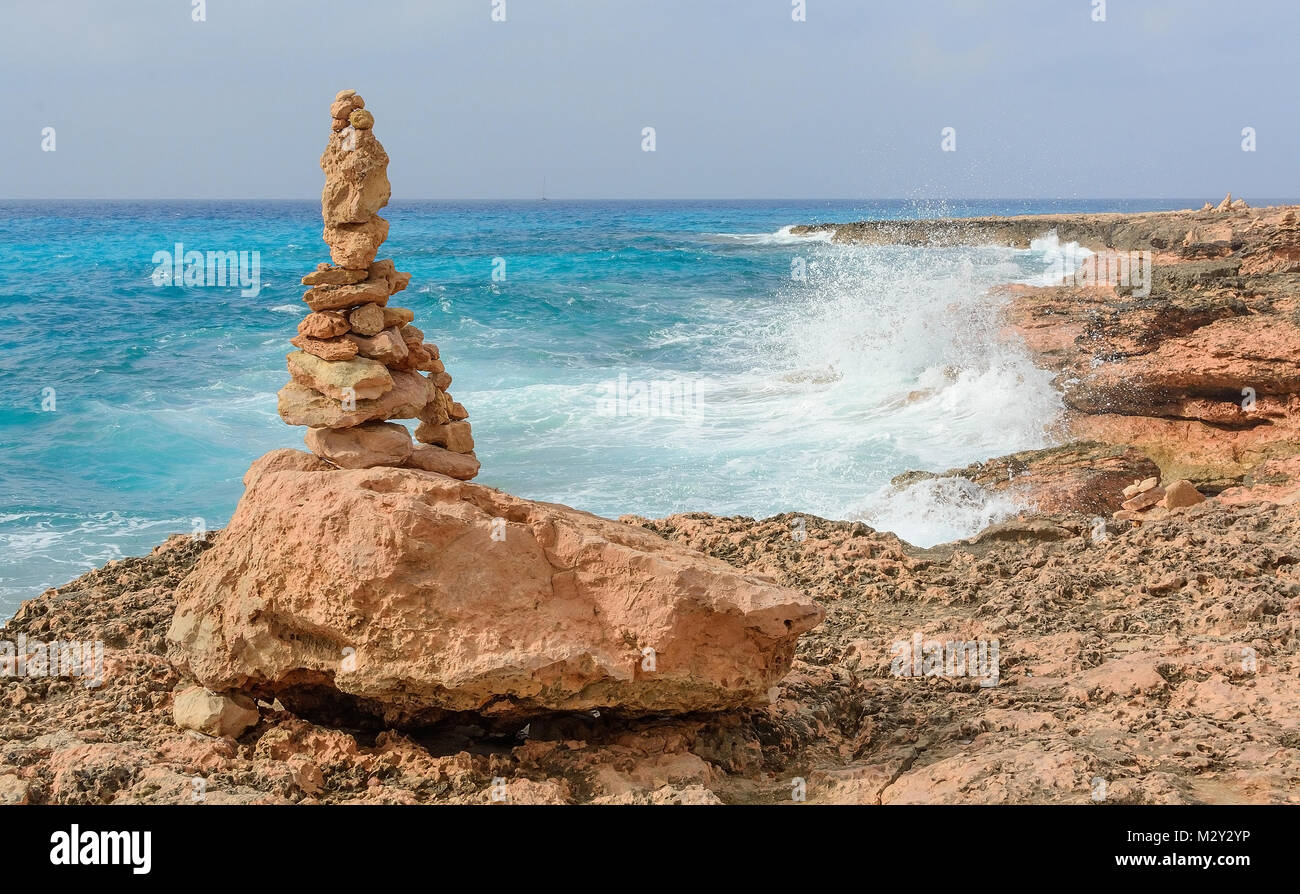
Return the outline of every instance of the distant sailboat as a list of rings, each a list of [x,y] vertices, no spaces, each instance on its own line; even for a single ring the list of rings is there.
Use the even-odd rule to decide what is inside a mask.
[[[548,200],[546,196],[546,179],[544,175],[542,185],[540,201],[544,202]]]

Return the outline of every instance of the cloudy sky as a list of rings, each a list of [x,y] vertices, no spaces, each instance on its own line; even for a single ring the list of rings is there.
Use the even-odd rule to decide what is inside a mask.
[[[0,138],[0,198],[316,198],[320,188],[319,155],[328,134],[328,107],[337,89],[354,88],[363,95],[392,158],[390,173],[396,198],[534,198],[543,186],[552,198],[694,198],[1209,197],[1230,191],[1248,198],[1300,197],[1299,2],[1288,0],[1106,0],[1105,22],[1093,21],[1095,0],[806,0],[806,22],[792,21],[792,0],[505,0],[505,22],[491,19],[496,0],[205,0],[206,21],[194,21],[194,0],[0,0],[5,40],[0,75],[10,97]],[[956,152],[940,151],[944,127],[956,129]],[[656,152],[642,152],[642,128],[656,130]],[[1257,151],[1241,151],[1244,127],[1255,128]],[[42,151],[42,130],[55,128],[55,152]]]

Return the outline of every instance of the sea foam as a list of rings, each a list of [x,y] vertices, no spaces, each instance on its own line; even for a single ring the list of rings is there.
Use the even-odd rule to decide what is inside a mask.
[[[831,230],[795,236],[792,222],[943,215],[959,209],[820,202],[431,204],[410,206],[391,240],[392,254],[414,277],[400,300],[415,311],[457,375],[452,392],[473,414],[482,483],[533,499],[552,500],[610,517],[698,511],[760,517],[788,511],[867,521],[922,545],[972,534],[984,524],[1021,508],[1010,496],[988,497],[960,482],[893,489],[890,479],[910,469],[943,470],[1043,444],[1060,404],[1046,373],[1036,369],[1022,347],[1002,337],[996,284],[1037,280],[1048,267],[1051,236],[1027,250],[834,244]],[[125,215],[114,205],[82,207],[85,224],[68,227],[64,211],[0,217],[0,259],[66,285],[53,293],[19,279],[0,287],[10,404],[0,408],[0,550],[0,608],[117,556],[147,553],[167,533],[223,526],[242,493],[241,475],[255,457],[276,447],[302,447],[302,432],[279,424],[274,393],[285,383],[284,359],[302,274],[321,260],[318,205],[308,202],[243,206],[147,203]],[[263,292],[153,286],[139,248],[175,231],[262,251]],[[46,323],[102,304],[105,295],[138,326],[97,329]],[[491,279],[496,256],[509,259],[506,279]],[[998,205],[960,208],[967,214],[1007,213]]]
[[[794,225],[786,225],[775,232],[767,233],[715,233],[717,239],[748,245],[764,246],[769,245],[795,245],[803,243],[831,243],[835,233],[834,229],[797,234],[792,232]]]

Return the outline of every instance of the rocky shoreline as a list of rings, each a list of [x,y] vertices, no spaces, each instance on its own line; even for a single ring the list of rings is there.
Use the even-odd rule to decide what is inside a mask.
[[[107,651],[102,687],[50,676],[0,680],[0,803],[789,803],[792,799],[824,803],[1263,803],[1300,801],[1300,434],[1300,229],[1295,208],[1250,209],[1229,203],[1203,211],[833,225],[836,241],[1001,242],[1020,246],[1050,230],[1092,249],[1152,253],[1150,294],[1098,284],[1005,287],[1007,336],[1021,339],[1056,378],[1067,408],[1059,445],[954,470],[900,475],[900,488],[934,474],[962,477],[987,490],[1013,488],[1038,509],[965,541],[922,550],[864,525],[789,514],[764,520],[701,515],[593,523],[450,478],[430,497],[419,470],[320,471],[315,457],[277,459],[250,478],[250,495],[228,530],[200,540],[176,535],[148,556],[114,562],[27,602],[5,627],[4,639],[104,641]],[[757,699],[765,680],[738,680],[720,652],[697,675],[712,680],[707,698],[680,686],[616,689],[624,708],[593,709],[578,697],[602,676],[522,691],[496,666],[470,660],[475,676],[453,676],[468,699],[484,673],[517,695],[499,712],[464,711],[375,723],[359,711],[327,719],[302,685],[310,651],[349,627],[345,616],[310,617],[279,683],[258,682],[244,717],[224,736],[178,727],[176,697],[195,685],[173,631],[178,603],[220,613],[203,581],[247,553],[252,521],[339,488],[358,518],[379,502],[425,525],[424,509],[468,502],[527,531],[557,530],[547,552],[590,563],[579,544],[600,541],[601,562],[643,567],[660,550],[741,594],[756,626],[784,611],[789,638],[773,629],[762,665],[779,678]],[[996,644],[996,685],[972,673],[912,674],[899,648],[952,642]],[[184,655],[214,655],[213,666],[246,684],[231,654],[189,626]],[[429,685],[421,711],[451,692],[448,667],[435,665],[409,671]],[[594,655],[615,647],[599,637],[586,647]],[[278,581],[275,568],[257,567],[258,581]],[[373,557],[344,556],[337,573]]]
[[[835,242],[870,244],[898,241],[914,244],[999,244],[1027,248],[1031,240],[1055,231],[1061,243],[1074,242],[1113,261],[1129,262],[1135,252],[1144,253],[1150,280],[1141,285],[1090,282],[1079,276],[1060,286],[1008,285],[1003,290],[1008,336],[1022,339],[1040,366],[1053,372],[1067,411],[1059,440],[1133,448],[1158,465],[1163,478],[1186,478],[1207,494],[1266,483],[1275,493],[1292,492],[1300,472],[1300,236],[1300,207],[1249,208],[1229,197],[1215,209],[1142,214],[1050,215],[934,221],[895,221],[794,228],[794,234],[833,230]],[[1033,456],[1019,456],[1016,462],[1033,464]]]

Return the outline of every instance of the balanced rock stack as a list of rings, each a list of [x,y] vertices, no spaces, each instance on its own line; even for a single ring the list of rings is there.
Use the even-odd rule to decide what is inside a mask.
[[[1211,212],[1222,213],[1235,210],[1246,210],[1251,207],[1245,200],[1239,198],[1234,200],[1229,192],[1222,201],[1216,206],[1209,202],[1205,203],[1200,210],[1202,212]]]
[[[1164,487],[1160,486],[1157,478],[1151,477],[1134,483],[1123,489],[1124,501],[1120,510],[1114,513],[1114,519],[1121,521],[1132,521],[1136,526],[1145,521],[1154,521],[1168,517],[1171,510],[1198,504],[1205,501],[1205,497],[1188,481],[1179,479]]]
[[[374,117],[354,90],[341,90],[331,108],[332,133],[320,163],[325,175],[322,203],[325,242],[330,246],[332,264],[321,264],[301,280],[308,288],[303,298],[311,312],[301,322],[287,361],[292,381],[279,392],[279,414],[287,424],[309,426],[305,443],[315,455],[341,468],[408,466],[469,481],[479,470],[466,409],[449,395],[452,380],[439,358],[439,351],[413,323],[413,310],[389,306],[390,297],[407,287],[411,274],[397,272],[393,260],[375,260],[390,225],[376,213],[389,202],[388,156],[373,132]],[[407,428],[393,419],[420,419],[415,445]]]

